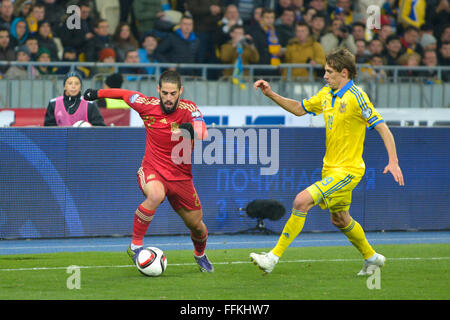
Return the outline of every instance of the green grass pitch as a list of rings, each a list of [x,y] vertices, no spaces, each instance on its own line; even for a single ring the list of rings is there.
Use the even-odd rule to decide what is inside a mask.
[[[380,288],[368,289],[367,278],[355,276],[362,266],[362,260],[356,250],[351,246],[327,247],[309,247],[289,248],[278,265],[271,274],[263,276],[261,271],[249,261],[249,253],[253,251],[259,252],[265,250],[255,249],[208,250],[208,256],[215,266],[215,272],[210,274],[200,273],[195,263],[190,250],[166,251],[168,266],[164,274],[156,279],[142,276],[132,264],[125,252],[90,252],[14,255],[0,255],[0,299],[5,300],[14,299],[101,299],[204,300],[240,300],[367,299],[371,300],[400,299],[450,299],[450,290],[448,272],[450,268],[450,244],[411,244],[409,245],[379,245],[374,248],[388,258],[379,278]],[[70,265],[80,266],[79,289],[68,289],[68,278],[74,274],[66,273]]]

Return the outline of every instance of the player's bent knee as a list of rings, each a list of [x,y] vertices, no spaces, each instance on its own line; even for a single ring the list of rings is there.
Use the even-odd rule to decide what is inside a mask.
[[[293,202],[293,208],[300,211],[305,212],[306,212],[314,206],[314,202],[310,194],[305,190],[299,193],[298,193]]]
[[[346,227],[351,219],[350,214],[349,216],[348,212],[340,212],[336,213],[332,213],[330,217],[331,221],[332,224],[336,227],[341,229]]]
[[[187,227],[193,232],[197,234],[202,234],[205,228],[205,226],[203,222],[201,214],[190,220]]]
[[[149,192],[147,195],[146,201],[150,208],[151,207],[155,207],[155,208],[160,205],[160,203],[164,201],[165,196],[163,193],[155,192]]]

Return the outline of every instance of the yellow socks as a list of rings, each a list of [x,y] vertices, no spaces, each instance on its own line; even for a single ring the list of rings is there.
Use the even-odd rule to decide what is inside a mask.
[[[281,235],[276,246],[272,249],[272,253],[279,257],[281,257],[284,252],[291,243],[297,236],[301,231],[304,225],[307,212],[302,212],[293,208],[292,213],[285,225]]]
[[[366,239],[364,231],[361,226],[358,222],[352,219],[348,226],[339,229],[346,235],[349,240],[358,250],[362,254],[364,259],[368,259],[375,254],[375,252],[370,245]]]
[[[292,213],[285,225],[281,235],[275,247],[270,251],[278,257],[281,257],[287,248],[303,229],[307,212],[302,212],[293,208]],[[360,224],[351,218],[351,221],[347,227],[339,229],[345,234],[349,240],[358,250],[362,255],[364,259],[368,259],[373,256],[375,252],[366,239],[364,231]]]

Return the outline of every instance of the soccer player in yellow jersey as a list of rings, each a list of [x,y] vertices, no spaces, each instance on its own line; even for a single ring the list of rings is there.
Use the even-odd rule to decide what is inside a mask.
[[[357,186],[365,171],[365,166],[362,156],[366,128],[377,130],[381,137],[388,153],[389,161],[383,173],[390,172],[400,187],[404,185],[403,175],[398,163],[395,142],[391,132],[381,116],[372,105],[366,93],[353,83],[357,73],[354,55],[346,49],[337,49],[329,54],[326,58],[325,73],[324,78],[327,83],[316,95],[300,102],[295,100],[283,97],[272,91],[269,83],[263,80],[259,80],[254,83],[255,89],[260,89],[262,93],[286,110],[298,116],[302,116],[308,113],[315,115],[323,113],[326,129],[326,151],[323,161],[322,180],[318,181],[299,193],[294,199],[292,213],[285,226],[275,247],[268,253],[250,253],[250,259],[266,274],[271,272],[282,255],[290,244],[302,230],[307,213],[313,206],[318,205],[323,209],[328,209],[331,216],[331,222],[345,234],[349,240],[358,250],[364,259],[363,269],[357,275],[371,275],[375,269],[384,265],[385,257],[375,252],[367,240],[361,225],[350,216],[349,211],[353,189]]]

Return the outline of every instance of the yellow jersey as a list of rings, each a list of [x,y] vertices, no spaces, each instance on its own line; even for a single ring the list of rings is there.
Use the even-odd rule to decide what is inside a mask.
[[[384,121],[380,114],[378,113],[370,101],[366,93],[353,83],[351,79],[343,88],[335,92],[327,85],[322,88],[317,94],[310,98],[301,101],[301,106],[306,112],[315,116],[323,113],[326,129],[326,152],[323,161],[323,169],[326,171],[334,169],[342,169],[349,173],[359,176],[364,175],[365,169],[365,165],[362,157],[366,128],[372,129],[378,124]]]

